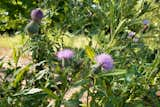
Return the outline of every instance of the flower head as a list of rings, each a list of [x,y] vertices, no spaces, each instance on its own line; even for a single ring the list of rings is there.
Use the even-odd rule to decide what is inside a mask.
[[[43,13],[40,8],[35,8],[37,9],[32,10],[31,15],[32,20],[36,21],[40,21],[43,17]]]
[[[149,24],[149,20],[143,20],[143,24],[145,25]]]
[[[72,50],[68,49],[62,49],[64,50],[60,50],[57,54],[58,59],[62,60],[63,59],[69,59],[73,57],[74,56],[74,52]]]
[[[128,33],[128,38],[131,38],[135,36],[135,32],[132,31]]]
[[[95,59],[98,64],[103,68],[108,71],[109,69],[110,71],[113,67],[113,62],[114,62],[111,56],[107,54],[103,53],[101,54],[96,56]]]

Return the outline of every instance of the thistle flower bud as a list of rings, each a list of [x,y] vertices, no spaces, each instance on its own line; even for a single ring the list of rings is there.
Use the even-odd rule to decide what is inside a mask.
[[[26,25],[25,30],[26,33],[30,35],[37,34],[38,34],[39,30],[39,24],[38,24],[33,21],[30,22],[30,23]]]
[[[35,8],[37,9],[32,10],[31,15],[31,19],[36,22],[40,23],[40,21],[41,21],[43,17],[43,13],[40,8]]]
[[[143,20],[143,24],[146,25],[150,24],[149,23],[149,20]]]

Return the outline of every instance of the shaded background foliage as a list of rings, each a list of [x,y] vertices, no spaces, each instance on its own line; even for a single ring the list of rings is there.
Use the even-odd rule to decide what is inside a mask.
[[[115,29],[115,28],[121,20],[127,18],[129,22],[127,24],[128,27],[137,31],[138,29],[137,24],[139,25],[140,20],[137,20],[137,18],[141,17],[144,13],[152,11],[157,9],[157,13],[158,11],[158,7],[154,8],[150,8],[151,2],[149,2],[145,0],[140,1],[132,0],[133,1],[125,0],[115,0],[113,5],[112,0],[64,0],[32,0],[28,1],[24,0],[11,0],[13,1],[5,0],[1,0],[0,5],[1,16],[0,30],[1,32],[10,31],[19,31],[19,30],[23,31],[23,28],[29,20],[30,18],[30,11],[37,7],[42,8],[45,13],[46,17],[45,19],[46,23],[46,28],[50,30],[56,29],[60,29],[71,32],[88,34],[89,33],[97,33],[102,31],[103,30],[106,32]],[[158,1],[155,5],[159,5]],[[142,2],[141,4],[138,2]]]

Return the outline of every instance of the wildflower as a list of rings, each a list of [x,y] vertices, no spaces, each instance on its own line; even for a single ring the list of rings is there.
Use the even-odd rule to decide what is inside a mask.
[[[131,38],[135,36],[135,32],[132,31],[128,33],[128,38]]]
[[[150,24],[149,23],[149,20],[143,20],[143,24],[146,25]]]
[[[57,54],[58,59],[62,60],[63,59],[69,59],[73,57],[74,56],[74,52],[72,50],[68,49],[63,49],[65,50],[60,50]]]
[[[103,53],[101,54],[96,56],[95,59],[98,64],[107,71],[112,69],[113,67],[113,60],[111,56],[107,54]]]
[[[40,22],[43,17],[43,12],[39,9],[41,8],[37,8],[33,10],[32,9],[31,16],[32,20],[38,22]]]

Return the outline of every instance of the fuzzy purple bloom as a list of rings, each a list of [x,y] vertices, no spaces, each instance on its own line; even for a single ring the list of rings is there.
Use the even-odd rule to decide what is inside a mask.
[[[43,13],[40,8],[35,8],[37,9],[32,10],[31,15],[32,20],[37,20],[35,21],[40,20],[43,18]]]
[[[128,38],[131,38],[135,36],[135,32],[132,31],[128,33]]]
[[[145,25],[149,24],[149,20],[143,20],[143,24]]]
[[[95,59],[98,64],[107,71],[112,69],[113,67],[113,62],[114,62],[111,56],[107,54],[103,53],[101,54],[96,56]]]
[[[62,49],[64,50],[60,50],[57,54],[58,59],[62,60],[63,59],[69,59],[73,57],[74,56],[74,52],[72,50],[68,49]]]

